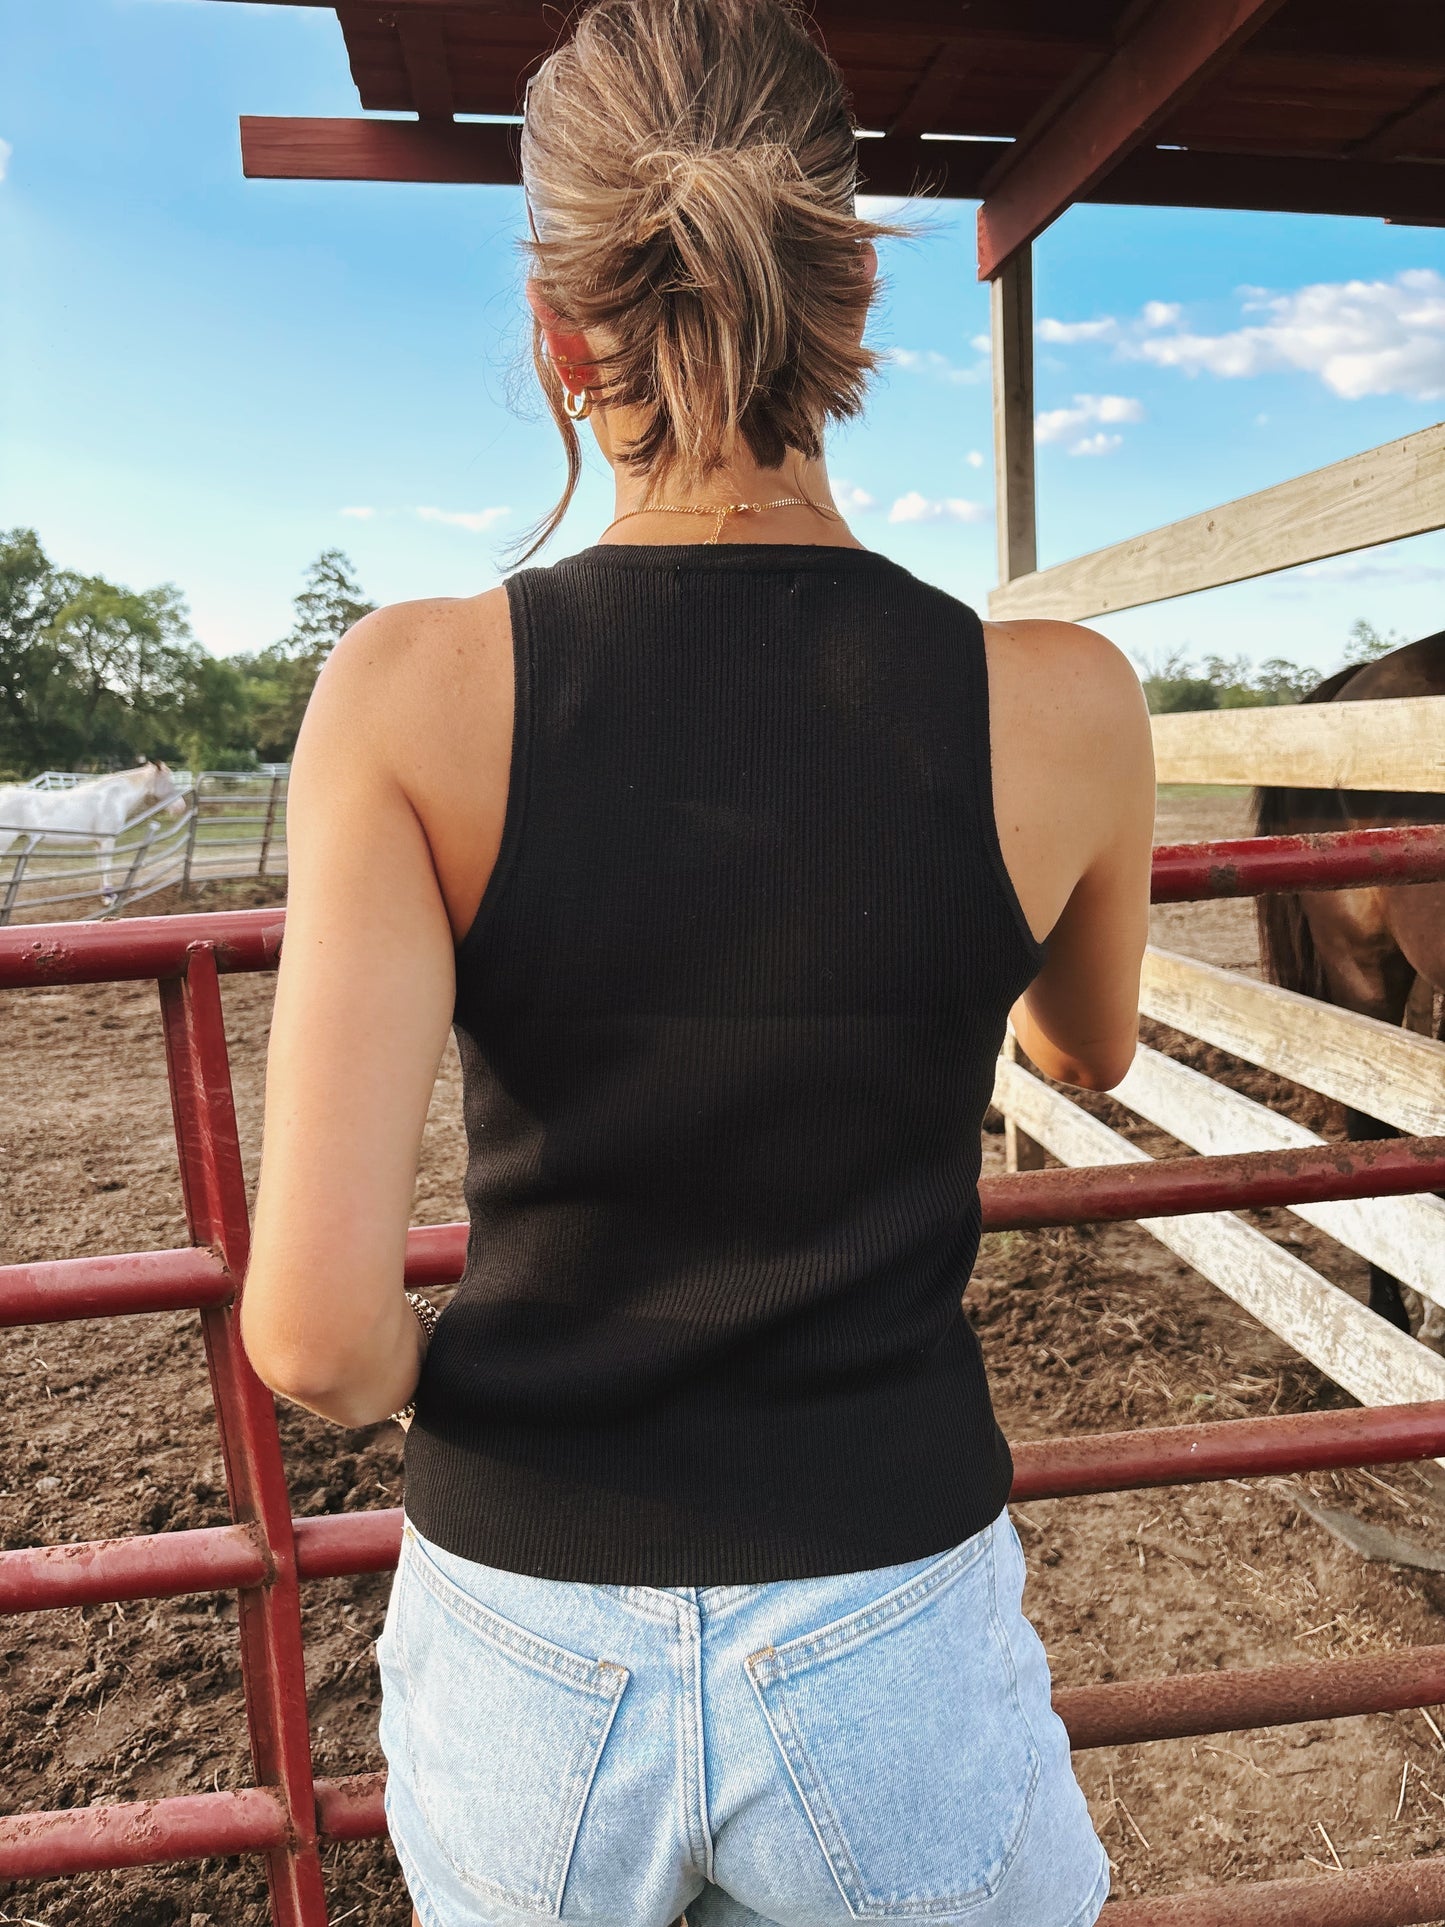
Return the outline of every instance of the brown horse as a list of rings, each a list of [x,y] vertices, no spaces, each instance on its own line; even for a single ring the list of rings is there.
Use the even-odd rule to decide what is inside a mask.
[[[1296,894],[1276,893],[1255,899],[1262,963],[1268,981],[1354,1011],[1440,1038],[1445,990],[1445,883],[1376,886]],[[1255,790],[1255,834],[1276,835],[1445,822],[1445,795],[1430,793],[1324,790],[1271,787]],[[1303,699],[1307,702],[1342,702],[1445,694],[1445,634],[1445,630],[1329,676]],[[1400,1282],[1372,1264],[1369,1306],[1403,1330],[1412,1329]],[[1352,1140],[1398,1135],[1392,1126],[1347,1107],[1347,1135]]]

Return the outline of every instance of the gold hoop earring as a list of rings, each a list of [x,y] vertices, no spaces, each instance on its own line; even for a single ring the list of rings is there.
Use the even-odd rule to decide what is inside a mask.
[[[588,389],[584,387],[576,391],[564,388],[563,399],[564,410],[569,419],[575,422],[585,420],[590,414],[592,407],[592,398]]]

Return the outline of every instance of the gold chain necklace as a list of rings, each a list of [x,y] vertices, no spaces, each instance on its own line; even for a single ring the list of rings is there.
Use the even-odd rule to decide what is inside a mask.
[[[743,502],[720,504],[656,505],[627,512],[613,519],[602,532],[604,536],[621,521],[645,514],[674,513],[693,515],[715,515],[718,521],[708,540],[708,546],[717,544],[726,518],[732,514],[755,513],[791,506],[804,506],[833,519],[842,520],[837,511],[822,507],[801,497],[786,497],[767,502]]]

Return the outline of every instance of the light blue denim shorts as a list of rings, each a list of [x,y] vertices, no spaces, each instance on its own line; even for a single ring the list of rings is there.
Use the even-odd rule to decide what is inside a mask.
[[[1110,1868],[1071,1766],[1067,1732],[1051,1708],[1046,1651],[1021,1609],[1025,1558],[1008,1512],[951,1550],[901,1565],[795,1581],[704,1587],[599,1586],[519,1575],[463,1559],[426,1541],[409,1521],[378,1651],[383,1693],[379,1736],[389,1767],[385,1804],[389,1830],[423,1927],[519,1927],[547,1918],[613,1927],[666,1927],[685,1911],[689,1927],[829,1927],[859,1919],[970,1923],[970,1927],[1089,1927],[1106,1901]]]

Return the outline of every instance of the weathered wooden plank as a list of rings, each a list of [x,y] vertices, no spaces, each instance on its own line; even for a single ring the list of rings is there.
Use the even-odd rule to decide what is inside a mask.
[[[1032,251],[1026,247],[1015,256],[990,286],[992,360],[991,364],[998,565],[1001,582],[1035,571],[1037,564],[1035,504],[1034,376]]]
[[[1156,716],[1152,719],[1157,778],[1162,783],[1282,786],[1445,793],[1445,695],[1189,712]]]
[[[1230,1212],[1141,1220],[1142,1227],[1353,1396],[1372,1405],[1445,1397],[1445,1360],[1393,1326]],[[1072,1166],[1151,1161],[1146,1153],[1015,1064],[999,1060],[993,1102],[1057,1158]]]
[[[1140,1008],[1146,1014],[1417,1136],[1445,1133],[1445,1045],[1405,1030],[1230,971],[1151,946],[1142,965]]]
[[[989,600],[993,618],[1046,617],[1076,620],[1183,595],[1445,526],[1445,423],[1437,425],[1169,525],[999,586]]]
[[[1128,1075],[1110,1094],[1122,1104],[1198,1152],[1208,1155],[1319,1146],[1326,1140],[1291,1119],[1158,1052],[1140,1046]],[[1295,1214],[1436,1302],[1445,1307],[1445,1200],[1429,1195],[1300,1204],[1290,1207]]]

